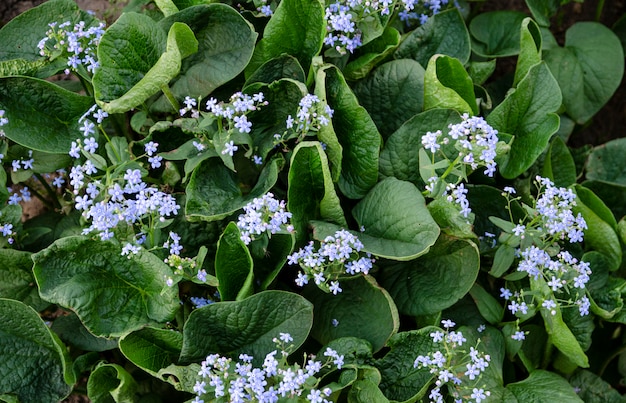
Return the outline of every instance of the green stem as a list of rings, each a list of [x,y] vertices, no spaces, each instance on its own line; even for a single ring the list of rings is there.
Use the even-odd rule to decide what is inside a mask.
[[[448,167],[445,172],[444,172],[440,178],[441,179],[443,180],[444,179],[450,174],[455,167],[460,161],[461,160],[461,156],[459,155]]]
[[[116,149],[111,142],[111,141],[105,130],[103,129],[102,125],[98,125],[99,128],[102,134],[103,134],[107,141],[111,146],[112,147],[110,147],[118,161],[121,161],[121,158]]]
[[[596,10],[595,20],[598,22],[600,21],[604,6],[605,2],[605,0],[599,0]]]
[[[61,209],[62,206],[60,204],[57,197],[56,196],[56,191],[50,187],[50,186],[44,178],[39,173],[35,173],[34,175],[40,182],[50,197],[55,208]]]
[[[180,105],[174,96],[170,89],[168,85],[167,84],[160,88],[172,106],[174,107],[175,111],[179,111],[180,109]]]
[[[551,341],[548,339],[545,346],[544,351],[543,357],[541,365],[541,368],[547,368],[550,363],[551,355],[552,357],[552,352],[554,347]]]

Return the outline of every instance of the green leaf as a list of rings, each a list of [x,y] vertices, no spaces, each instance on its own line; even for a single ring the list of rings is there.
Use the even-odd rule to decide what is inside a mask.
[[[577,175],[574,161],[569,149],[563,140],[557,136],[552,141],[545,160],[543,168],[542,176],[551,179],[557,187],[567,187],[576,183]]]
[[[590,190],[577,184],[574,190],[578,196],[573,211],[576,214],[580,213],[586,221],[588,228],[585,232],[585,246],[586,250],[595,250],[603,254],[607,259],[607,263],[611,271],[617,270],[621,264],[622,256],[622,251],[619,239],[616,231],[617,227],[617,223],[611,212],[601,200]]]
[[[317,139],[322,143],[326,145],[324,151],[328,158],[328,164],[330,169],[332,181],[335,183],[339,181],[341,171],[343,156],[343,148],[340,143],[331,121],[326,126],[321,126],[317,134]],[[327,64],[313,67],[318,67],[315,77],[315,86],[314,93],[324,103],[328,104],[326,92],[326,70],[334,68],[332,65]]]
[[[173,24],[178,22],[187,24],[193,32],[198,42],[197,51],[182,61],[179,75],[175,77],[170,84],[171,91],[177,99],[181,100],[188,96],[195,98],[204,98],[221,85],[226,83],[241,73],[251,58],[257,36],[252,27],[234,8],[224,4],[206,4],[187,8],[160,21],[159,25],[167,32]],[[173,110],[168,100],[162,95],[151,108],[163,111]]]
[[[15,396],[22,402],[47,401],[60,401],[70,394],[71,388],[64,380],[64,371],[69,371],[65,363],[63,351],[65,347],[55,340],[53,334],[34,310],[21,302],[8,299],[0,299],[0,374],[2,378],[0,385],[0,396],[4,394],[11,394]]]
[[[449,109],[433,109],[417,114],[406,122],[386,140],[384,147],[380,154],[379,164],[381,177],[394,177],[401,180],[411,182],[416,185],[422,185],[419,172],[419,159],[417,150],[423,147],[421,142],[422,136],[428,132],[433,132],[440,130],[445,133],[448,129],[448,125],[460,122],[460,117],[457,111]]]
[[[4,44],[0,50],[0,76],[23,75],[36,76],[40,78],[45,78],[67,67],[67,61],[60,58],[53,60],[45,59],[40,55],[38,45],[41,39],[47,37],[46,33],[50,28],[49,24],[53,22],[61,23],[66,21],[70,22],[72,26],[80,21],[85,21],[85,30],[94,23],[94,18],[84,11],[80,10],[75,2],[71,0],[50,0],[19,15],[10,21],[0,29],[0,43]]]
[[[90,400],[94,403],[105,403],[114,402],[118,403],[136,401],[136,397],[137,383],[127,371],[121,366],[117,364],[99,364],[92,372],[87,383],[87,393]]]
[[[11,249],[0,249],[0,270],[1,276],[4,280],[0,284],[0,298],[7,298],[20,301],[38,311],[43,309],[50,304],[40,298],[32,273],[32,266],[31,253],[19,251]]]
[[[280,272],[287,260],[287,256],[293,251],[295,244],[295,234],[278,233],[272,235],[266,247],[264,248],[262,256],[253,255],[254,265],[253,263],[255,280],[260,284],[259,288],[263,290],[267,289],[272,283]]]
[[[479,284],[475,283],[470,290],[470,294],[481,314],[491,325],[496,325],[502,321],[504,314],[504,307],[489,293]]]
[[[180,71],[182,59],[198,51],[198,43],[192,30],[186,24],[177,22],[172,24],[165,40],[165,31],[146,15],[133,13],[125,13],[103,34],[98,47],[98,57],[100,65],[93,77],[93,82],[96,100],[103,109],[111,114],[125,112],[141,104],[168,84]]]
[[[475,239],[476,235],[473,231],[473,226],[470,221],[459,213],[458,206],[441,197],[434,200],[427,205],[429,212],[441,230],[443,234],[453,237],[465,239]]]
[[[425,74],[424,89],[424,110],[436,108],[446,108],[453,109],[461,113],[468,113],[473,116],[478,114],[478,107],[472,81],[459,60],[445,55],[435,55],[429,60]]]
[[[309,69],[313,57],[319,53],[322,47],[324,36],[326,32],[324,18],[324,3],[320,0],[287,0],[280,3],[265,27],[262,38],[256,46],[252,59],[246,68],[246,76],[248,77],[265,62],[282,54],[286,54],[296,57],[305,71]]]
[[[429,315],[443,310],[451,306],[464,296],[472,287],[477,277],[479,269],[479,254],[476,245],[472,242],[441,235],[435,244],[427,254],[413,261],[388,266],[382,269],[380,282],[382,286],[388,290],[402,314],[413,316]]]
[[[70,315],[57,317],[52,324],[51,328],[59,337],[64,343],[86,351],[92,351],[99,352],[113,349],[117,347],[117,339],[109,339],[102,337],[98,337],[89,332],[82,323],[76,314],[71,313]]]
[[[303,290],[303,295],[314,305],[313,327],[311,331],[311,336],[322,344],[326,344],[339,337],[355,337],[366,340],[370,343],[374,352],[380,350],[391,336],[399,329],[399,321],[398,312],[391,298],[385,289],[380,287],[372,276],[357,276],[353,278],[339,279],[342,291],[336,295],[324,292],[314,285],[310,285]]]
[[[408,59],[394,60],[381,65],[365,78],[359,81],[353,86],[353,90],[359,102],[368,112],[383,137],[387,138],[405,122],[418,113],[422,111],[424,96],[424,69],[418,62]]]
[[[479,14],[469,23],[469,31],[472,37],[472,51],[483,57],[499,57],[512,56],[518,54],[520,50],[520,27],[526,15],[517,11],[493,11]]]
[[[538,26],[531,18],[526,18],[521,22],[520,33],[520,51],[516,67],[513,87],[516,87],[519,82],[526,76],[531,67],[541,62],[542,37]]]
[[[267,61],[256,70],[246,81],[244,88],[254,83],[270,84],[281,79],[286,78],[300,82],[306,82],[306,77],[304,71],[296,58],[287,54],[283,54]]]
[[[507,384],[506,389],[514,395],[518,402],[547,402],[551,401],[556,402],[583,402],[575,392],[573,387],[563,378],[556,374],[545,370],[538,369],[532,372],[528,378],[518,382]]]
[[[394,54],[395,59],[407,58],[416,60],[423,66],[427,65],[432,56],[439,54],[446,55],[459,60],[462,64],[466,64],[469,60],[471,50],[469,34],[462,16],[458,9],[453,8],[434,15],[424,24],[412,31],[402,42]]]
[[[1,127],[8,138],[28,148],[49,153],[68,153],[72,142],[79,136],[79,119],[82,115],[94,102],[91,98],[78,95],[49,82],[29,77],[5,77],[0,79],[0,109],[5,110],[5,117],[10,121]]]
[[[85,326],[95,335],[107,337],[118,336],[148,324],[165,322],[172,319],[179,305],[177,287],[166,287],[165,278],[172,275],[171,269],[159,258],[149,252],[144,252],[128,257],[121,255],[121,247],[115,243],[89,239],[81,236],[61,238],[47,248],[33,255],[34,266],[33,271],[43,299],[74,310]]]
[[[354,382],[349,390],[347,399],[348,403],[359,403],[370,402],[385,403],[389,402],[379,388],[377,384],[368,379],[361,379]]]
[[[194,363],[187,366],[179,366],[172,364],[158,372],[158,377],[173,385],[178,390],[195,394],[194,387],[197,381],[198,373],[201,369],[201,365]]]
[[[481,85],[494,73],[496,66],[496,58],[488,61],[483,62],[475,61],[471,61],[469,65],[468,73],[470,77],[475,85]]]
[[[178,332],[167,329],[162,329],[151,327],[147,327],[124,335],[119,341],[119,347],[124,356],[137,366],[152,375],[160,378],[158,372],[176,362],[180,353],[182,345],[182,334]]]
[[[487,122],[501,133],[515,134],[510,146],[510,152],[498,161],[500,172],[505,178],[513,178],[518,176],[531,166],[537,158],[545,149],[551,137],[559,129],[559,117],[555,112],[559,109],[561,102],[561,97],[558,84],[547,67],[543,62],[532,67],[516,89],[509,92],[505,100],[492,111],[487,118]]]
[[[534,19],[540,26],[545,27],[550,27],[550,18],[554,16],[558,10],[560,5],[570,1],[554,0],[525,0],[526,4],[532,14]]]
[[[580,370],[573,375],[569,380],[570,384],[577,390],[577,394],[581,400],[587,403],[619,403],[623,402],[623,396],[607,382],[597,375],[590,371],[586,370]]]
[[[193,310],[183,328],[183,344],[180,358],[182,362],[200,361],[209,354],[214,353],[236,357],[242,352],[254,356],[253,364],[260,365],[268,353],[276,349],[273,339],[279,336],[279,332],[288,333],[292,336],[294,349],[298,348],[308,336],[313,320],[313,305],[299,295],[282,291],[264,291],[242,301],[232,302],[219,302]]]
[[[360,227],[364,227],[364,232],[358,235],[359,239],[363,242],[365,250],[377,256],[397,260],[411,260],[426,253],[438,238],[440,230],[428,211],[422,194],[413,184],[393,178],[387,178],[377,184],[355,207],[352,212]]]
[[[326,69],[326,92],[328,104],[335,110],[332,121],[339,142],[343,148],[343,154],[341,172],[338,184],[340,190],[348,198],[357,199],[361,198],[376,184],[378,177],[378,158],[381,141],[380,135],[372,119],[364,108],[360,106],[356,97],[350,89],[341,73],[336,67]]]
[[[377,38],[365,45],[357,49],[356,54],[359,55],[356,59],[348,63],[342,71],[347,80],[358,80],[367,77],[372,70],[379,64],[386,60],[397,47],[400,43],[401,39],[401,35],[398,30],[390,26],[386,26],[381,36]]]
[[[222,301],[239,300],[244,299],[253,293],[253,281],[254,279],[252,258],[246,245],[241,239],[241,234],[235,222],[231,221],[225,229],[220,238],[217,244],[217,250],[215,258],[215,273],[219,283],[218,289]]]
[[[587,160],[586,167],[586,178],[608,184],[626,187],[626,162],[623,157],[626,152],[626,138],[621,138],[613,140],[594,148]]]
[[[242,208],[250,201],[267,193],[276,183],[282,160],[274,159],[265,166],[258,179],[257,183],[248,194],[243,194],[239,184],[238,177],[217,158],[211,158],[202,162],[193,172],[186,189],[187,195],[185,211],[188,221],[214,221],[222,219]]]
[[[327,158],[319,142],[301,142],[293,152],[289,173],[288,198],[287,206],[292,215],[292,223],[295,229],[297,240],[304,241],[307,237],[307,228],[311,220],[323,219],[344,227],[348,226],[330,175]]]
[[[172,0],[155,0],[155,3],[162,13],[167,17],[178,12],[179,10]]]
[[[624,53],[620,42],[616,35],[607,27],[597,22],[578,22],[566,31],[565,47],[556,47],[545,52],[544,58],[549,67],[560,86],[566,111],[579,124],[584,124],[606,104],[620,84],[624,71]]]
[[[438,343],[434,343],[429,333],[441,330],[433,326],[429,326],[422,329],[398,333],[391,338],[388,343],[390,350],[385,356],[375,362],[375,366],[380,370],[382,377],[380,388],[387,397],[395,401],[416,401],[425,396],[431,381],[434,377],[427,368],[414,368],[415,358],[419,355],[426,355],[438,349]]]

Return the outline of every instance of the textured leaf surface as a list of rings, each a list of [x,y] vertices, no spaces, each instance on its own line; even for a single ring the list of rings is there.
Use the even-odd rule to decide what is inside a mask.
[[[162,329],[151,327],[147,327],[125,335],[120,339],[119,344],[120,351],[135,365],[154,376],[158,376],[158,372],[162,369],[167,367],[177,361],[182,345],[182,334],[178,332],[167,329]]]
[[[527,379],[506,385],[506,389],[514,395],[518,402],[537,402],[541,401],[568,402],[583,402],[575,392],[574,389],[565,379],[554,373],[539,369],[531,373]]]
[[[44,401],[60,401],[70,393],[71,388],[64,380],[64,361],[61,346],[54,340],[51,332],[39,316],[33,309],[18,301],[6,299],[0,299],[0,375],[2,380],[0,384],[0,394],[13,394],[21,401],[25,402]]]
[[[495,11],[482,13],[473,18],[469,25],[469,31],[472,36],[472,50],[483,57],[502,57],[516,55],[519,51],[520,47],[520,26],[526,15],[517,11]]]
[[[217,244],[217,250],[215,258],[215,273],[219,283],[218,289],[222,301],[240,300],[249,296],[253,291],[253,262],[248,249],[241,239],[241,234],[235,222],[231,221],[225,229]]]
[[[135,393],[138,385],[129,373],[121,366],[117,364],[101,364],[94,369],[89,378],[87,385],[87,392],[90,399],[93,403],[108,403],[112,401],[117,402],[136,401]]]
[[[623,155],[626,155],[626,139],[623,138],[610,141],[595,148],[589,156],[587,161],[586,170],[586,178],[588,179],[619,186],[626,187],[626,160]]]
[[[472,115],[478,115],[478,107],[472,81],[468,74],[459,60],[443,55],[435,55],[429,60],[425,74],[424,89],[424,110],[436,108],[447,108],[456,110],[461,113],[468,113]]]
[[[0,284],[0,298],[6,298],[20,301],[38,311],[45,308],[49,304],[40,298],[32,272],[32,266],[31,253],[19,251],[11,249],[0,249],[0,276],[3,280]]]
[[[236,357],[242,352],[253,356],[257,365],[262,364],[266,354],[277,348],[272,340],[279,336],[279,332],[290,333],[294,340],[293,344],[297,349],[308,336],[313,320],[313,305],[299,295],[282,291],[265,291],[238,302],[219,302],[194,310],[185,324],[183,331],[183,344],[180,358],[182,362],[200,361],[213,352]]]
[[[151,323],[161,323],[172,319],[179,305],[177,287],[166,287],[165,278],[171,275],[171,269],[159,258],[146,251],[129,257],[121,256],[121,247],[112,243],[88,239],[84,237],[66,237],[58,240],[49,247],[32,256],[35,264],[33,269],[42,297],[49,301],[73,309],[87,328],[94,334],[107,337],[119,335]]]

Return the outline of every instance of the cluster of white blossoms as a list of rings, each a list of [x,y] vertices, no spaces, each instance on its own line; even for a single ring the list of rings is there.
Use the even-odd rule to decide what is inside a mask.
[[[235,362],[230,358],[214,354],[209,355],[202,363],[194,388],[196,395],[194,403],[207,403],[218,399],[234,403],[255,401],[261,403],[274,403],[283,398],[305,398],[307,402],[316,403],[330,403],[328,399],[333,391],[329,388],[317,389],[319,381],[316,376],[323,368],[334,369],[342,369],[344,356],[329,348],[323,353],[324,361],[317,361],[315,356],[311,356],[303,368],[297,363],[290,365],[287,361],[293,339],[289,333],[280,333],[280,337],[273,339],[278,348],[267,354],[261,367],[257,368],[252,365],[253,357],[246,354],[239,355],[239,361]]]
[[[345,275],[368,274],[372,267],[374,260],[368,252],[363,257],[361,252],[363,245],[358,237],[343,229],[336,232],[333,236],[329,236],[324,239],[317,250],[314,247],[314,243],[310,242],[307,246],[288,256],[288,264],[293,265],[298,264],[304,270],[299,272],[296,281],[297,285],[304,286],[312,278],[316,285],[322,289],[336,294],[342,291],[338,278]]]

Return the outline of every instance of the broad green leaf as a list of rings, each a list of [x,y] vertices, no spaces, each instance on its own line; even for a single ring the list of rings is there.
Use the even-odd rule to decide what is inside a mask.
[[[436,243],[427,254],[413,261],[400,263],[383,268],[380,281],[382,286],[388,290],[402,314],[413,316],[429,315],[450,307],[470,291],[477,277],[479,269],[479,255],[477,247],[473,242],[454,238],[441,235]]]
[[[194,363],[186,366],[179,366],[172,364],[158,372],[158,377],[171,384],[178,390],[195,394],[194,387],[197,381],[198,373],[201,369],[201,365]]]
[[[626,187],[626,162],[623,157],[626,152],[626,138],[619,138],[606,143],[594,148],[587,160],[586,169],[586,178],[608,184]]]
[[[292,223],[296,232],[296,236],[299,241],[304,241],[307,237],[307,230],[310,220],[323,219],[337,224],[346,227],[347,225],[331,176],[326,155],[319,142],[301,142],[293,152],[289,173],[288,197],[287,206],[292,215]]]
[[[80,136],[78,120],[93,103],[93,99],[67,91],[56,85],[49,82],[33,78],[16,76],[0,78],[0,108],[6,112],[4,116],[9,122],[1,127],[6,137],[25,147],[35,150],[51,153],[67,153],[73,140]]]
[[[265,27],[262,38],[256,46],[252,59],[246,68],[246,76],[250,76],[258,68],[267,61],[282,54],[288,54],[297,58],[304,70],[308,71],[313,57],[319,53],[322,47],[324,36],[326,32],[324,18],[324,3],[320,0],[287,0],[280,3]]]
[[[544,162],[542,176],[551,179],[557,187],[567,187],[576,183],[577,177],[575,163],[567,146],[561,138],[556,135],[551,143],[551,144]]]
[[[242,301],[232,302],[219,302],[193,310],[183,328],[183,344],[180,358],[182,362],[200,361],[209,354],[214,353],[236,357],[242,352],[253,356],[255,365],[261,364],[268,353],[276,349],[273,339],[279,336],[280,332],[289,333],[293,339],[294,350],[298,348],[308,336],[313,320],[313,305],[298,294],[281,291],[264,291]]]
[[[378,177],[378,158],[381,141],[380,135],[372,119],[364,108],[360,106],[356,97],[337,68],[327,68],[326,73],[326,92],[328,104],[334,109],[332,121],[335,132],[343,150],[341,173],[338,184],[340,190],[348,198],[357,199],[361,198],[376,184]]]
[[[66,316],[61,316],[55,319],[52,324],[51,328],[59,337],[62,341],[68,345],[73,346],[85,351],[90,351],[99,352],[118,348],[117,339],[109,339],[102,337],[98,337],[89,332],[82,323],[76,314],[73,313]]]
[[[252,27],[234,8],[224,4],[206,4],[187,8],[160,21],[159,25],[167,32],[173,24],[178,22],[187,24],[193,32],[198,42],[197,51],[183,60],[180,69],[180,74],[174,78],[170,84],[171,91],[179,101],[188,96],[195,98],[204,98],[220,86],[228,82],[242,72],[252,56],[257,36]],[[151,108],[166,111],[173,109],[163,94]]]
[[[556,347],[574,363],[579,366],[584,368],[589,367],[588,357],[585,354],[580,344],[563,319],[561,309],[557,307],[550,311],[541,308],[541,316],[543,317],[545,328],[549,336],[551,342]],[[546,295],[550,295],[551,293],[544,278],[537,278],[539,279],[530,278],[531,290]],[[555,312],[554,316],[551,312]]]
[[[355,337],[366,340],[370,343],[374,352],[380,350],[391,336],[399,329],[399,321],[398,312],[391,298],[385,289],[380,287],[372,276],[357,276],[353,278],[340,279],[341,292],[336,295],[324,292],[314,285],[310,285],[303,290],[303,296],[313,303],[314,308],[313,325],[311,336],[322,344],[326,344],[339,337]]]
[[[67,67],[67,61],[60,58],[53,60],[45,59],[40,55],[38,45],[41,39],[47,37],[46,33],[50,28],[49,24],[53,22],[63,23],[68,20],[72,25],[84,20],[86,29],[94,23],[94,18],[86,12],[79,9],[75,1],[69,0],[50,0],[19,15],[10,21],[0,29],[0,42],[2,46],[0,50],[0,76],[26,75],[45,78]]]
[[[435,55],[429,61],[426,69],[424,83],[424,110],[439,108],[444,108],[453,109],[461,113],[468,113],[473,116],[478,114],[478,107],[472,81],[459,60],[445,55]]]
[[[185,209],[185,214],[190,221],[215,221],[223,218],[242,208],[250,201],[267,193],[276,183],[282,160],[274,159],[263,169],[256,184],[249,193],[244,195],[239,185],[238,177],[217,158],[211,158],[202,162],[193,172],[190,179],[186,190],[187,194]]]
[[[370,402],[385,403],[389,402],[381,391],[376,383],[368,379],[361,379],[352,384],[349,390],[347,398],[348,403],[359,403]]]
[[[308,92],[306,86],[301,82],[288,78],[284,78],[266,85],[259,83],[252,83],[245,88],[246,93],[262,92],[269,104],[255,111],[250,112],[248,119],[254,123],[250,134],[252,138],[255,149],[255,154],[265,159],[275,148],[276,144],[275,133],[283,133],[286,129],[286,120],[289,115],[296,116],[298,105],[300,101]]]
[[[368,112],[383,137],[387,138],[405,122],[418,113],[422,111],[424,96],[424,68],[418,63],[409,59],[402,59],[388,62],[378,67],[365,78],[359,81],[353,86],[353,90],[359,102]]]
[[[422,184],[419,172],[419,160],[417,150],[423,147],[421,142],[422,136],[429,132],[434,132],[438,130],[447,133],[449,124],[457,123],[461,120],[458,112],[448,109],[432,109],[418,114],[406,122],[386,140],[384,147],[380,154],[379,164],[381,177],[392,177],[418,185]]]
[[[395,59],[407,58],[416,60],[423,66],[427,65],[431,57],[436,54],[443,54],[458,59],[462,64],[466,64],[469,60],[471,50],[469,34],[462,16],[457,8],[453,8],[434,15],[425,24],[420,26],[411,32],[402,42],[394,54]]]
[[[506,244],[501,244],[496,251],[493,259],[493,263],[490,271],[489,272],[491,276],[498,278],[503,276],[509,269],[512,265],[515,259],[516,248]]]
[[[270,84],[281,79],[286,78],[300,82],[306,82],[306,77],[304,71],[296,58],[287,54],[283,54],[269,60],[259,67],[246,81],[244,88],[254,83]]]
[[[40,298],[32,272],[32,266],[31,253],[10,249],[0,249],[0,277],[4,278],[0,283],[0,298],[6,298],[20,301],[38,311],[43,309],[50,304]]]
[[[154,376],[159,377],[158,372],[176,362],[180,353],[182,345],[182,334],[178,332],[167,329],[162,329],[151,327],[148,327],[129,333],[120,338],[119,343],[120,351],[135,365]]]
[[[164,15],[166,17],[167,17],[178,12],[179,10],[175,3],[171,0],[155,0],[155,3],[160,10]]]
[[[576,205],[573,209],[575,214],[580,213],[586,221],[588,228],[585,232],[584,236],[586,249],[601,252],[607,259],[607,263],[611,271],[618,269],[621,263],[622,257],[622,251],[618,235],[616,231],[617,227],[617,223],[611,212],[601,200],[590,190],[577,184],[574,189],[577,195]]]
[[[215,274],[219,282],[218,289],[222,301],[239,300],[244,299],[253,293],[253,281],[254,279],[252,258],[248,249],[241,239],[241,234],[235,222],[231,221],[225,229],[220,238],[217,244],[217,250],[215,258]]]
[[[584,181],[581,185],[589,189],[602,199],[605,204],[612,212],[615,217],[622,217],[626,216],[626,204],[622,202],[626,199],[626,186],[611,185],[600,181],[592,180],[588,181]]]
[[[165,322],[172,319],[179,305],[177,287],[167,287],[164,279],[172,274],[171,270],[160,258],[147,251],[127,257],[121,255],[121,247],[112,242],[105,242],[77,236],[61,238],[49,247],[33,255],[34,266],[33,270],[42,298],[75,311],[85,326],[95,335],[107,337],[118,336],[148,324]]]
[[[470,21],[469,30],[472,38],[472,51],[481,56],[486,57],[502,57],[515,55],[519,53],[520,49],[520,27],[526,15],[518,11],[493,11],[479,14]]]
[[[516,87],[519,82],[526,76],[531,67],[541,62],[542,37],[538,26],[531,18],[526,18],[521,22],[520,33],[520,50],[515,72],[513,87]]]
[[[438,349],[438,344],[433,342],[429,334],[440,329],[430,326],[422,329],[398,333],[391,338],[388,343],[390,350],[385,356],[375,361],[375,366],[381,371],[382,379],[380,387],[387,398],[397,401],[418,400],[425,396],[429,385],[434,376],[430,372],[428,368],[414,368],[415,359],[419,355],[426,355]]]
[[[402,261],[413,259],[426,253],[438,238],[440,230],[428,211],[420,191],[412,183],[391,178],[387,178],[380,182],[355,206],[352,213],[360,227],[364,227],[364,232],[358,235],[365,246],[364,249],[377,256]]]
[[[622,395],[607,382],[605,381],[599,376],[588,370],[580,370],[573,375],[569,380],[570,384],[577,390],[577,394],[581,400],[587,403],[620,403],[624,400]]]
[[[502,321],[504,314],[504,308],[498,301],[498,300],[489,293],[479,284],[475,283],[470,290],[470,294],[481,314],[491,325],[496,325]]]
[[[555,373],[539,369],[530,374],[528,378],[518,382],[507,384],[506,389],[514,395],[518,402],[569,402],[573,403],[578,402],[583,402],[574,390],[574,389],[566,380]]]
[[[516,88],[509,93],[503,102],[492,111],[487,118],[487,122],[501,133],[513,134],[510,152],[498,161],[500,173],[506,178],[513,178],[518,176],[531,166],[546,147],[551,137],[559,129],[559,118],[556,112],[561,104],[560,88],[544,62],[532,67]]]
[[[324,152],[328,158],[328,164],[330,169],[332,181],[335,183],[340,179],[343,155],[343,148],[340,143],[331,121],[326,125],[321,127],[317,133],[317,138],[321,143],[325,144]],[[326,70],[334,68],[334,65],[325,64],[320,66],[314,65],[314,68],[318,67],[315,78],[315,86],[314,93],[324,103],[328,104],[326,92]]]
[[[496,66],[496,59],[490,59],[492,60],[482,62],[478,61],[470,61],[469,66],[468,73],[470,77],[475,85],[481,85],[494,73]]]
[[[540,26],[545,27],[550,27],[550,18],[554,16],[558,10],[560,5],[570,1],[554,0],[525,0],[526,4],[531,12],[534,19]]]
[[[90,400],[94,403],[109,403],[113,402],[118,403],[136,401],[137,383],[127,371],[121,366],[117,364],[99,364],[92,372],[87,383],[87,393]]]
[[[592,315],[581,316],[577,306],[572,306],[570,307],[562,308],[561,311],[564,322],[570,330],[584,351],[588,351],[592,343],[592,334],[595,328],[594,319]]]
[[[145,20],[142,14],[135,15],[128,13],[122,15],[110,29],[103,36],[97,51],[101,66],[94,75],[93,81],[96,99],[102,109],[110,113],[120,113],[125,112],[145,102],[148,98],[157,93],[163,88],[180,72],[182,59],[198,51],[198,42],[189,26],[183,23],[175,22],[171,25],[167,37],[165,52],[161,54],[157,61],[146,71],[138,70],[130,60],[140,55],[134,54],[128,56],[129,51],[118,56],[112,48],[120,45],[120,41],[129,40],[127,30],[131,29],[130,25],[134,28],[134,24],[155,24],[151,19]],[[107,98],[108,85],[127,90],[123,94],[113,99]],[[141,78],[137,81],[123,80],[128,74],[127,69],[132,69],[135,76]],[[125,69],[118,59],[123,58],[130,65]],[[127,15],[143,21],[125,20]],[[151,32],[158,32],[161,28],[153,27]],[[135,50],[139,47],[144,47],[134,42]],[[131,41],[136,37],[130,35]],[[111,37],[106,36],[112,31]],[[121,82],[125,84],[113,85]],[[130,89],[125,87],[130,84]],[[118,35],[123,35],[121,39]]]
[[[397,47],[400,43],[401,39],[401,35],[398,30],[390,26],[386,26],[384,31],[381,36],[377,38],[365,45],[357,49],[356,54],[359,55],[356,59],[348,63],[342,71],[347,80],[358,80],[367,77],[370,72],[379,64],[383,62]]]
[[[55,340],[53,334],[36,312],[21,302],[8,299],[0,299],[0,375],[3,379],[0,383],[0,395],[13,395],[22,402],[49,401],[60,401],[70,394],[71,388],[64,380],[64,373],[67,369],[63,355],[64,346]]]
[[[259,288],[266,291],[278,275],[285,264],[287,260],[287,256],[293,251],[296,240],[295,235],[291,233],[278,233],[272,235],[267,245],[263,248],[261,257],[254,254],[252,254],[254,262],[254,276],[257,283],[260,283]]]
[[[578,22],[566,31],[565,48],[557,47],[545,52],[544,59],[550,68],[560,87],[563,95],[563,103],[568,114],[579,124],[584,124],[604,106],[614,93],[620,84],[624,71],[624,53],[620,42],[616,35],[607,27],[597,22]]]
[[[475,239],[476,235],[473,231],[473,225],[471,221],[460,214],[458,207],[456,204],[450,202],[444,198],[440,197],[430,202],[427,207],[428,207],[429,212],[441,230],[443,234],[453,237],[464,239]]]

